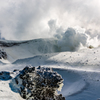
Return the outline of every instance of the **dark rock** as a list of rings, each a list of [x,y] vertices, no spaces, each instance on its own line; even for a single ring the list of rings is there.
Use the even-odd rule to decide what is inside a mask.
[[[0,80],[8,80],[12,78],[10,75],[10,72],[3,71],[1,72],[0,73]]]
[[[5,51],[4,53],[4,50],[0,50],[0,59],[3,59],[1,58],[6,59],[7,59],[7,55]]]
[[[39,66],[38,68],[33,67],[29,66],[27,66],[21,71],[20,72],[15,78],[14,78],[16,86],[20,92],[20,94],[24,99],[29,100],[65,100],[64,96],[63,98],[61,94],[59,95],[57,95],[57,91],[61,84],[63,84],[63,80],[61,76],[62,75],[60,75],[57,73],[53,71],[51,70],[53,69],[48,68],[44,68]]]

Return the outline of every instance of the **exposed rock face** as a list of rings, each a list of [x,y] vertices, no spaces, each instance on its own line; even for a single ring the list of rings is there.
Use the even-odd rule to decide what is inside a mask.
[[[7,59],[7,55],[5,51],[1,50],[0,51],[0,59],[3,59],[1,58],[6,59]]]
[[[9,40],[4,41],[0,40],[0,46],[3,47],[10,47],[22,44],[23,43],[27,43],[29,41],[20,41],[22,42],[14,41],[7,41]]]
[[[14,82],[13,85],[14,83],[14,88],[15,86],[18,90],[20,94],[24,99],[29,100],[65,100],[64,96],[63,98],[61,94],[59,95],[58,96],[57,91],[63,83],[63,80],[61,76],[57,73],[53,71],[51,70],[53,69],[48,68],[44,68],[39,66],[38,68],[32,67],[28,67],[28,66],[26,67],[21,71],[20,72],[13,80],[12,82]]]

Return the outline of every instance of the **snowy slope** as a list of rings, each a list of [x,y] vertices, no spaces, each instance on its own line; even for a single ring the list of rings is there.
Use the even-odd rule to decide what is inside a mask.
[[[0,84],[0,100],[25,100],[21,98],[19,94],[12,91],[11,92],[11,88],[9,86],[9,81],[5,82],[6,81],[1,81]]]
[[[36,55],[36,56],[24,59],[20,59],[15,61],[13,64],[30,64],[34,66],[45,65],[47,64],[48,66],[48,64],[52,66],[52,65],[56,65],[60,67],[61,66],[66,66],[72,69],[83,70],[83,69],[86,70],[96,70],[98,71],[100,64],[100,55],[99,57],[100,48],[88,49],[89,48],[81,50],[80,50],[76,52],[66,52],[52,53],[48,54],[50,53],[40,55]]]
[[[61,52],[60,48],[57,45],[57,41],[53,39],[47,40],[49,39],[43,39],[45,40],[40,39],[38,40],[27,41],[21,42],[16,42],[19,44],[14,44],[14,41],[11,43],[15,45],[6,46],[2,45],[0,48],[5,50],[4,51],[7,53],[8,57],[5,61],[4,59],[0,60],[0,61],[4,63],[11,63],[9,64],[1,64],[0,67],[0,71],[12,71],[15,69],[22,69],[27,65],[39,66],[40,65],[46,67],[51,67],[60,74],[61,74],[64,80],[64,85],[61,92],[66,98],[66,100],[98,100],[96,99],[100,98],[100,57],[99,55],[100,51],[100,47],[91,49],[88,48],[82,49],[78,51],[72,52],[66,51],[68,52]],[[9,82],[11,81],[1,81],[0,79],[0,100],[22,100],[19,95],[18,93],[13,92],[9,86]],[[10,97],[11,98],[6,98],[6,97]],[[9,41],[10,43],[12,42],[10,41]]]
[[[7,61],[5,62],[9,62],[8,63],[16,61],[18,59],[26,58],[30,57],[34,57],[32,56],[46,53],[58,52],[59,50],[57,46],[57,41],[54,39],[34,39],[36,40],[24,41],[0,41],[0,45],[1,45],[0,49],[2,49],[7,53],[8,57]]]

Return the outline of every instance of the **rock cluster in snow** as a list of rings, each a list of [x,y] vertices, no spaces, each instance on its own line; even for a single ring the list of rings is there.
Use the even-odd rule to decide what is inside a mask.
[[[63,80],[61,76],[62,75],[60,75],[57,73],[53,71],[51,70],[53,69],[41,67],[40,66],[38,67],[30,67],[28,66],[26,67],[21,71],[20,72],[13,80],[12,82],[13,82],[15,89],[16,87],[22,97],[23,98],[27,100],[65,100],[64,96],[63,98],[61,94],[59,94],[61,95],[57,94],[57,91],[60,87],[61,89],[62,83],[63,85]]]
[[[4,50],[0,50],[0,59],[3,59],[1,58],[6,59],[7,59],[7,55],[5,51]]]
[[[1,72],[0,73],[0,80],[8,80],[12,78],[10,74],[10,72],[3,71]]]

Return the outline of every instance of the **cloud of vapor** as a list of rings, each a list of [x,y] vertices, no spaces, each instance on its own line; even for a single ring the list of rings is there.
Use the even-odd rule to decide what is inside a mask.
[[[74,27],[72,28],[73,27],[69,28],[64,32],[59,31],[62,32],[55,35],[55,37],[56,37],[58,41],[57,40],[57,44],[61,51],[75,51],[82,48],[83,49],[85,47],[93,46],[94,47],[98,47],[100,44],[100,39],[99,41],[98,37],[95,37],[91,38],[91,36],[87,34],[85,29],[80,27]]]
[[[58,45],[61,49],[61,51],[67,51],[65,50],[70,51],[74,51],[79,49],[80,47],[80,45],[86,46],[87,45],[88,35],[86,35],[86,32],[85,34],[84,29],[78,29],[78,30],[74,28],[69,28],[65,31],[66,32],[61,35],[60,39],[58,39]],[[80,30],[82,31],[79,31]]]
[[[14,39],[19,40],[29,39],[40,38],[48,38],[52,37],[59,32],[60,33],[61,33],[69,27],[79,26],[84,28],[87,30],[87,34],[89,34],[93,39],[97,34],[99,38],[100,37],[99,32],[100,22],[99,17],[100,19],[100,1],[98,0],[56,0],[14,0],[0,0],[0,30],[4,38],[14,40]],[[51,20],[54,19],[55,21],[55,22]],[[96,35],[94,35],[95,33]],[[59,27],[61,28],[58,28]]]

